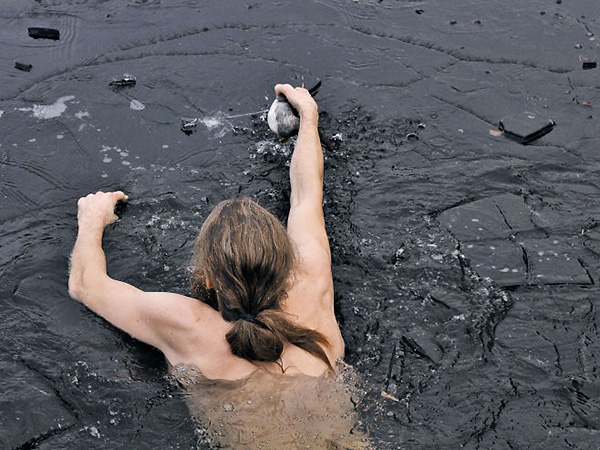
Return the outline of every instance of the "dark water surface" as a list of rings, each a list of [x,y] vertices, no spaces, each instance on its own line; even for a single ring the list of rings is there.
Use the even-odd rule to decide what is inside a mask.
[[[347,360],[363,375],[368,394],[359,409],[378,448],[429,449],[600,449],[600,402],[598,312],[600,253],[600,190],[599,69],[583,70],[581,63],[598,59],[600,2],[580,0],[430,1],[358,0],[280,2],[120,0],[0,1],[0,329],[0,447],[9,449],[110,448],[192,448],[198,438],[182,397],[169,381],[161,354],[121,333],[67,297],[68,255],[75,239],[76,198],[96,190],[123,189],[132,197],[126,216],[104,237],[111,275],[143,288],[187,293],[187,267],[194,238],[204,218],[217,202],[240,194],[252,196],[283,217],[287,206],[287,165],[293,142],[278,145],[261,115],[226,118],[267,108],[274,83],[322,79],[319,101],[323,134],[333,142],[326,154],[326,215],[333,253],[337,311],[347,345]],[[556,121],[554,131],[526,147],[493,133],[500,118],[525,112]],[[34,40],[27,35],[28,26],[59,28],[61,40]],[[109,81],[126,73],[138,77],[135,88],[110,89]],[[189,137],[180,131],[182,116],[203,119]],[[34,66],[29,73],[14,69],[14,60]]]

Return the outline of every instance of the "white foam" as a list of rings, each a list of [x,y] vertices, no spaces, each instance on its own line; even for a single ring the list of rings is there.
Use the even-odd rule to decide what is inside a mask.
[[[66,111],[67,107],[66,102],[73,100],[75,97],[71,95],[69,96],[64,96],[58,99],[54,104],[48,105],[39,105],[35,104],[32,108],[19,108],[20,111],[33,111],[33,116],[39,119],[49,119],[59,117]]]
[[[202,121],[205,126],[210,130],[220,126],[224,125],[224,121],[219,117],[215,116],[211,117],[208,117],[202,118]]]
[[[139,101],[134,99],[133,98],[130,102],[130,108],[134,110],[141,110],[145,109],[145,105]]]
[[[200,119],[204,126],[209,130],[213,132],[215,137],[218,138],[223,137],[231,128],[231,124],[227,120],[226,116],[221,112],[219,112],[214,115],[209,117],[205,117]]]

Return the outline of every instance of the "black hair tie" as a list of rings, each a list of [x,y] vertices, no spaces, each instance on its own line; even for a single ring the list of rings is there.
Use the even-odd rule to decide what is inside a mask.
[[[244,320],[251,323],[257,323],[256,316],[252,314],[240,314],[239,319]]]

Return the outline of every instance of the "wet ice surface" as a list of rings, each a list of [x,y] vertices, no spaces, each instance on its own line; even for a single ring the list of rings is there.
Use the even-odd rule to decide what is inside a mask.
[[[0,112],[0,289],[3,301],[0,366],[3,371],[0,440],[1,448],[189,448],[196,436],[181,397],[165,379],[166,368],[159,354],[120,333],[67,297],[66,284],[68,257],[75,235],[75,199],[94,190],[124,189],[133,200],[122,222],[108,231],[105,239],[111,275],[145,288],[187,292],[187,266],[195,233],[213,205],[238,194],[251,195],[283,217],[287,206],[287,164],[292,143],[277,144],[261,116],[230,117],[267,108],[273,99],[272,84],[309,75],[324,80],[318,97],[323,132],[335,145],[326,155],[326,212],[333,253],[337,311],[347,345],[347,358],[365,378],[368,394],[360,409],[380,448],[599,448],[597,289],[600,250],[598,164],[597,69],[583,71],[581,62],[596,58],[599,6],[585,1],[491,2],[334,1],[297,3],[114,1],[43,1],[3,4]],[[499,119],[529,111],[557,123],[551,133],[525,147],[496,134]],[[60,28],[60,41],[34,40],[27,35],[28,26]],[[107,84],[125,73],[136,74],[136,86],[116,91]],[[201,124],[188,137],[180,129],[183,117],[199,117]],[[33,65],[31,73],[13,69],[17,58]]]

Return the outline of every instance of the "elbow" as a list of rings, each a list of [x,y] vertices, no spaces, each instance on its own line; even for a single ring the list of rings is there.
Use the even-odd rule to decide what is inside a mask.
[[[80,302],[84,302],[85,292],[89,289],[86,283],[86,277],[84,271],[78,270],[71,270],[68,281],[68,292],[71,298],[75,300]]]
[[[68,292],[71,298],[78,301],[81,301],[82,297],[82,287],[80,281],[78,281],[72,274],[69,276],[68,285]]]
[[[321,187],[318,185],[312,188],[308,187],[301,189],[293,189],[292,187],[290,198],[290,208],[301,208],[307,205],[309,208],[316,207],[322,210],[323,200],[323,192]]]
[[[68,292],[71,298],[84,304],[90,307],[90,302],[95,301],[95,292],[102,291],[106,288],[105,280],[109,279],[107,275],[100,276],[90,273],[86,270],[81,273],[76,273],[72,272],[69,277],[68,284]]]

